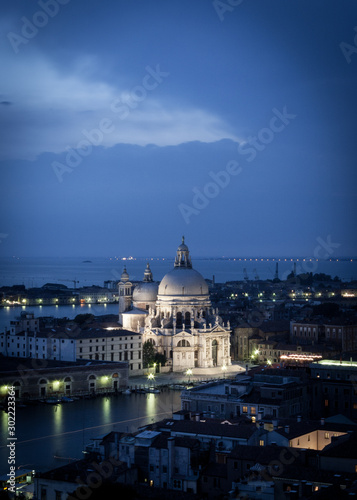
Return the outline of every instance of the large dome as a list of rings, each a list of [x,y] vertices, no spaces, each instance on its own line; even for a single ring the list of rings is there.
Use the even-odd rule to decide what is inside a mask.
[[[197,296],[208,295],[209,291],[208,286],[206,282],[200,273],[191,268],[183,267],[175,267],[173,270],[166,274],[159,285],[158,294],[166,296]]]
[[[154,282],[145,282],[138,284],[135,288],[133,292],[133,302],[145,302],[156,301],[158,292],[158,284]]]

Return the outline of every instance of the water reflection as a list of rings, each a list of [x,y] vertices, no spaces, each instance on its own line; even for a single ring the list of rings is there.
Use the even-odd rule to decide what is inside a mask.
[[[7,426],[8,422],[8,417],[7,413],[3,412],[1,412],[1,421],[0,425],[1,431],[1,435],[5,442],[5,439],[8,434],[8,430]]]
[[[62,432],[63,430],[63,412],[62,405],[55,405],[53,409],[54,411],[54,416],[53,420],[54,424],[54,433],[57,434]]]
[[[111,421],[111,399],[108,397],[104,397],[103,400],[102,409],[103,421],[106,423]]]
[[[128,396],[121,395],[90,400],[82,400],[56,406],[44,405],[24,408],[16,412],[16,435],[18,439],[16,449],[16,456],[18,464],[32,464],[31,467],[40,471],[63,465],[63,460],[69,458],[81,458],[81,452],[93,437],[113,431],[133,432],[140,426],[171,416],[171,412],[180,409],[180,393],[176,391],[164,391],[159,394],[140,394]],[[0,445],[0,474],[6,473],[7,453],[6,443],[7,429],[7,414],[1,411],[0,418],[0,433],[2,437]]]
[[[154,416],[156,412],[157,402],[156,397],[155,399],[155,394],[147,394],[146,399],[146,415],[154,420],[153,416]]]

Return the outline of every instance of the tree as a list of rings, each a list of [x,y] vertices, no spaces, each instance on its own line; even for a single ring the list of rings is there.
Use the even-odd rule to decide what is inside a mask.
[[[144,368],[148,367],[148,366],[153,364],[155,362],[155,358],[156,352],[154,347],[152,343],[148,341],[146,341],[143,345],[143,364]]]
[[[165,355],[157,352],[155,354],[154,362],[163,366],[166,364],[167,359]]]

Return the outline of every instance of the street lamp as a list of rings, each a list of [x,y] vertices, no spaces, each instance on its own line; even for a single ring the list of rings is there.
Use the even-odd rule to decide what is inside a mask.
[[[154,378],[155,378],[153,373],[149,373],[148,375],[148,379],[149,385],[150,387],[150,382],[154,380]]]
[[[192,373],[192,369],[188,368],[190,369],[187,369],[186,374],[188,377],[188,384],[190,384],[190,376],[191,376],[193,372]]]

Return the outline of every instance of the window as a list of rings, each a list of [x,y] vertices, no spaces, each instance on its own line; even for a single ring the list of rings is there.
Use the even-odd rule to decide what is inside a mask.
[[[260,446],[264,446],[264,440],[260,440],[259,443]]]
[[[255,407],[251,407],[250,409],[251,415],[256,415],[256,408]]]
[[[247,413],[248,411],[248,407],[247,406],[243,406],[242,411],[242,413]]]
[[[330,435],[329,436],[329,432],[325,432],[324,434],[324,438],[327,439],[329,439]]]
[[[61,492],[56,490],[55,491],[55,500],[61,500],[62,496]]]

